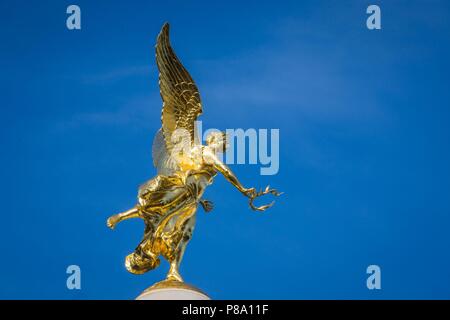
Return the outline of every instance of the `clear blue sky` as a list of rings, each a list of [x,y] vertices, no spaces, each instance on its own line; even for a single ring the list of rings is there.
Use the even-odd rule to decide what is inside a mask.
[[[259,175],[259,166],[232,166],[245,185],[263,186],[269,183],[285,192],[273,208],[263,214],[250,211],[243,197],[219,176],[206,194],[215,204],[215,210],[207,215],[199,210],[197,226],[181,269],[185,280],[203,289],[214,298],[323,299],[350,298],[450,298],[450,159],[449,2],[443,1],[221,1],[98,1],[75,1],[82,9],[82,31],[68,31],[65,26],[67,1],[0,1],[0,49],[1,126],[0,190],[2,219],[0,226],[0,298],[130,299],[164,276],[168,264],[141,277],[127,273],[122,261],[139,241],[144,227],[140,220],[129,220],[112,231],[105,227],[106,217],[134,206],[138,185],[155,174],[151,161],[151,138],[160,125],[160,104],[154,55],[155,38],[165,20],[171,23],[172,45],[200,87],[204,105],[204,126],[219,128],[280,128],[280,173],[273,177]],[[366,267],[372,263],[382,267],[382,290],[370,292],[366,287]],[[77,263],[82,269],[82,291],[66,290],[66,266]],[[382,30],[370,32],[365,25],[367,5],[379,4],[382,11]]]

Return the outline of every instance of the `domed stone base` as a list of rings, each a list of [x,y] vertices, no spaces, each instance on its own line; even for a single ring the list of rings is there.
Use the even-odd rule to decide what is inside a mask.
[[[135,299],[138,300],[211,300],[211,298],[199,289],[193,286],[187,284],[183,282],[172,280],[166,280],[159,282],[148,288]]]

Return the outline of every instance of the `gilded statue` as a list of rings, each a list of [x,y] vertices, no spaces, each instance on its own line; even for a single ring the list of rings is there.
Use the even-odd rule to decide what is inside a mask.
[[[207,136],[205,146],[198,142],[195,136],[195,122],[202,112],[202,105],[198,89],[192,78],[175,54],[169,40],[169,26],[166,22],[157,38],[156,51],[156,61],[159,72],[159,86],[163,103],[161,120],[163,124],[154,139],[152,149],[153,162],[157,170],[157,175],[142,185],[138,190],[137,203],[132,209],[112,216],[107,220],[107,226],[113,229],[119,222],[132,218],[141,218],[146,223],[142,240],[133,252],[126,257],[125,262],[126,269],[133,274],[142,274],[157,267],[160,263],[160,256],[164,257],[170,264],[166,280],[183,282],[179,268],[186,246],[191,238],[195,224],[197,207],[199,203],[207,213],[214,208],[211,202],[203,198],[204,191],[212,182],[217,173],[221,174],[245,196],[249,199],[249,205],[254,210],[263,211],[269,208],[273,203],[256,207],[253,202],[255,198],[265,194],[279,195],[279,192],[268,187],[258,192],[255,188],[245,188],[227,165],[222,162],[218,156],[218,152],[224,152],[227,146],[227,138],[224,133],[214,132]]]

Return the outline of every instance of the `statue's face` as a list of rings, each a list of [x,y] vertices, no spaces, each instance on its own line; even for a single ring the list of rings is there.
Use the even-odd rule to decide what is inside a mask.
[[[228,144],[226,140],[226,134],[221,132],[212,132],[207,136],[206,141],[207,145],[215,152],[225,152],[228,146]]]

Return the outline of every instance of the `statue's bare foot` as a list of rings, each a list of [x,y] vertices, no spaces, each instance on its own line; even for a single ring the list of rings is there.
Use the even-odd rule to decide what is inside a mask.
[[[107,226],[112,229],[114,229],[116,225],[120,220],[120,217],[118,215],[114,215],[110,217],[107,220]]]
[[[183,278],[181,276],[178,271],[174,270],[170,270],[167,276],[167,280],[183,282]]]

